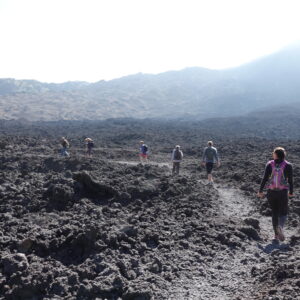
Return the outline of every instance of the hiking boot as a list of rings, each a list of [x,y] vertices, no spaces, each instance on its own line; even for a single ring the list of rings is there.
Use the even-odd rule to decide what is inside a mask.
[[[279,240],[282,241],[286,240],[285,239],[285,238],[282,227],[280,226],[278,226],[276,232],[277,230],[277,235]]]

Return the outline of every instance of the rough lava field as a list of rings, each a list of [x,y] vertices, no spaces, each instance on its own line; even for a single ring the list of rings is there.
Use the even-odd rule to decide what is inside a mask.
[[[120,120],[99,123],[81,122],[25,123],[1,122],[0,135],[0,299],[18,299],[22,300],[57,299],[139,300],[190,299],[236,300],[251,299],[300,299],[300,238],[299,225],[300,201],[297,195],[299,187],[300,140],[273,140],[262,138],[249,138],[220,134],[186,124]],[[294,166],[296,197],[290,201],[290,213],[286,231],[287,241],[279,244],[274,242],[269,208],[265,200],[257,200],[256,194],[265,165],[274,147],[279,145],[284,146],[288,152],[288,159]],[[200,165],[202,150],[208,139],[213,139],[221,157],[222,166],[214,172],[216,182],[213,187],[206,185],[204,169]],[[180,176],[171,177],[170,154],[175,144],[180,144],[185,154]],[[137,151],[139,139],[144,139],[151,151],[149,164],[141,165],[138,161]],[[65,158],[58,155],[60,136],[66,136],[70,142],[70,157]],[[93,158],[85,158],[83,139],[89,135],[95,142]]]

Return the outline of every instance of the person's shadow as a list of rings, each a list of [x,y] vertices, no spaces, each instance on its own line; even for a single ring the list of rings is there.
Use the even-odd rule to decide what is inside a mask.
[[[290,244],[288,243],[282,243],[280,244],[278,240],[273,239],[272,242],[267,245],[264,246],[260,244],[257,244],[258,248],[264,252],[268,254],[272,253],[275,250],[279,250],[284,252],[290,250]]]

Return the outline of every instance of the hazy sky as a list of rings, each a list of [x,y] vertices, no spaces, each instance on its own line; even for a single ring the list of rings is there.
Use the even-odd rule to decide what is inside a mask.
[[[194,66],[213,68],[224,68],[236,66],[277,50],[300,39],[300,20],[299,15],[300,1],[296,0],[171,0],[0,0],[0,78],[9,77],[20,79],[36,79],[41,81],[58,82],[73,80],[96,81],[103,79],[110,79],[137,72],[154,73]]]

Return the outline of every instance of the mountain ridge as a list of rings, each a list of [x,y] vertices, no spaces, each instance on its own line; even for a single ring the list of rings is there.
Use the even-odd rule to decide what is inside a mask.
[[[172,71],[156,74],[139,73],[107,81],[103,80],[92,83],[82,81],[58,83],[44,83],[34,80],[0,79],[0,119],[15,119],[24,118],[30,120],[98,120],[110,118],[165,118],[169,119],[180,118],[204,119],[208,118],[238,116],[257,110],[286,103],[300,103],[300,46],[283,50],[239,67],[223,70],[214,70],[198,67],[192,67],[177,71]]]

